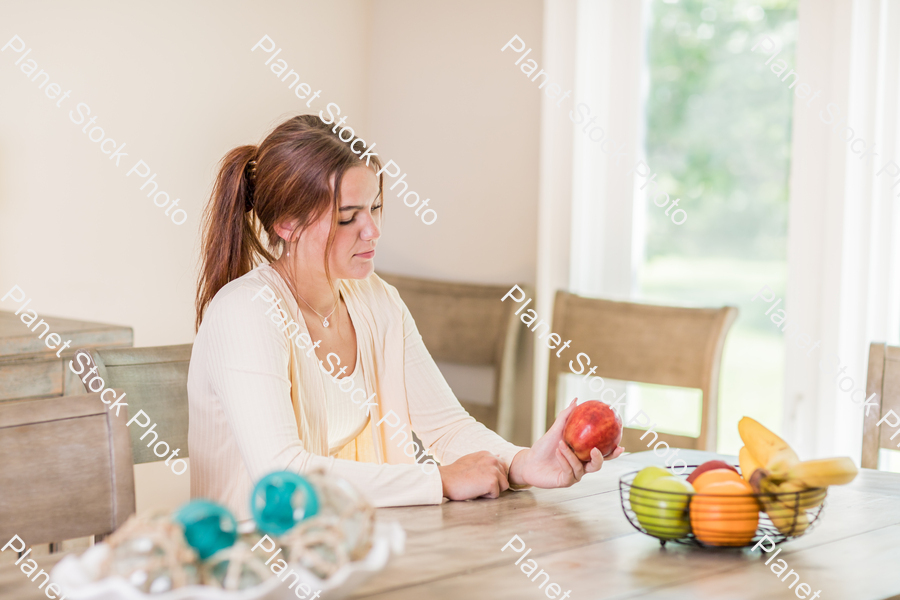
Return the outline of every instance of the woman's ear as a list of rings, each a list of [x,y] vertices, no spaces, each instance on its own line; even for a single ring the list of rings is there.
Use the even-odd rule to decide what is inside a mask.
[[[274,229],[279,238],[287,242],[291,241],[296,229],[296,221],[287,221],[285,222],[274,224]]]

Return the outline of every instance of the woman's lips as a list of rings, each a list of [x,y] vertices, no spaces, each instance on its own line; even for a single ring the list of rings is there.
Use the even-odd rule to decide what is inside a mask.
[[[375,249],[371,250],[371,251],[363,253],[359,253],[354,256],[356,256],[360,258],[367,259],[373,258],[375,253]]]

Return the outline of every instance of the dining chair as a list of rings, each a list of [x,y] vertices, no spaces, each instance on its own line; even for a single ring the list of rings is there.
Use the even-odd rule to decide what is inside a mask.
[[[571,349],[559,356],[560,352],[550,352],[547,400],[547,427],[553,424],[556,414],[558,376],[570,371],[568,362],[577,356],[574,352],[587,354],[597,369],[594,375],[617,380],[700,389],[702,393],[700,436],[696,437],[657,432],[660,440],[672,447],[716,451],[718,386],[721,358],[726,335],[739,313],[736,307],[726,306],[719,308],[689,308],[614,301],[584,297],[558,290],[555,300],[552,331],[558,333],[563,340],[571,340]],[[623,431],[622,446],[646,448],[646,442],[639,439],[645,430],[627,427]]]
[[[494,377],[492,405],[473,403],[470,399],[459,398],[461,404],[471,416],[506,439],[513,436],[514,414],[515,359],[520,328],[514,315],[515,303],[500,301],[512,286],[503,286],[455,283],[379,273],[380,277],[396,288],[411,314],[429,352],[435,360],[455,364],[488,366],[493,369]],[[521,289],[527,290],[527,286],[520,285]]]
[[[0,402],[0,539],[7,540],[16,534],[30,546],[89,536],[101,537],[113,532],[135,511],[135,494],[131,449],[124,415],[116,417],[100,399],[99,392],[81,395]]]
[[[863,441],[861,463],[862,468],[878,469],[879,449],[899,449],[900,439],[893,438],[900,430],[896,423],[900,423],[900,347],[892,346],[882,343],[870,343],[867,378],[866,397],[876,394],[877,409],[871,412],[867,406],[863,427]],[[889,411],[893,411],[897,418],[890,417]],[[887,416],[888,417],[881,425],[877,423]]]
[[[180,458],[188,457],[188,409],[187,380],[192,344],[135,348],[97,349],[88,350],[92,364],[97,366],[97,373],[108,387],[125,392],[129,419],[142,409],[157,425],[156,429],[171,448],[181,448]],[[166,456],[159,457],[140,438],[146,431],[138,427],[129,427],[135,465],[165,460]]]

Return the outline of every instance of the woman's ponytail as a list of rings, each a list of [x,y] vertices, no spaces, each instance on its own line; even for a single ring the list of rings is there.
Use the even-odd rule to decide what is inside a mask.
[[[257,147],[248,145],[235,148],[223,159],[211,198],[204,213],[203,228],[202,261],[198,286],[195,327],[199,329],[204,311],[217,292],[229,282],[249,272],[255,265],[256,256],[261,256],[267,260],[274,260],[259,239],[257,222],[252,211],[253,201],[255,161],[258,151]]]
[[[273,253],[283,248],[284,242],[276,228],[290,223],[297,236],[316,219],[332,210],[332,223],[324,259],[325,274],[329,277],[329,252],[337,224],[340,205],[339,191],[344,173],[353,167],[364,166],[376,172],[382,167],[375,153],[363,162],[350,145],[316,115],[300,115],[289,119],[276,127],[259,146],[242,146],[233,150],[223,159],[213,192],[204,214],[203,225],[202,263],[198,285],[196,324],[198,331],[205,310],[218,291],[228,283],[252,270],[260,259],[274,262]],[[261,237],[262,231],[266,233],[264,246]]]

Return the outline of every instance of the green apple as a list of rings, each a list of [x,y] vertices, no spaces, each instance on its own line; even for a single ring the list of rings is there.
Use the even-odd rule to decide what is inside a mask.
[[[673,539],[685,536],[690,529],[689,516],[687,510],[689,495],[694,493],[693,487],[685,481],[670,475],[668,471],[655,467],[647,467],[638,474],[634,481],[629,497],[630,503],[640,524],[648,533],[662,539]]]
[[[646,497],[653,481],[660,478],[673,476],[671,472],[665,469],[654,466],[649,466],[642,469],[637,475],[632,482],[632,487],[630,491],[629,498],[632,507],[637,513],[639,509],[643,510],[650,499]]]
[[[654,466],[648,466],[641,470],[632,482],[632,486],[642,488],[646,488],[651,481],[661,477],[672,476],[672,472],[662,468]]]

